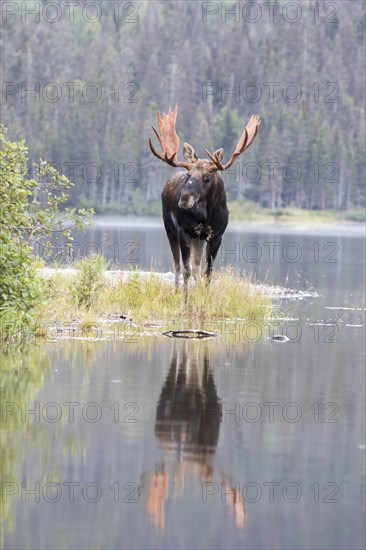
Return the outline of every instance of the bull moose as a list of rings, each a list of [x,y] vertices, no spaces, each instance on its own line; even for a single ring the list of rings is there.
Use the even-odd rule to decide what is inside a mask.
[[[163,220],[174,260],[175,284],[178,289],[181,270],[181,257],[183,264],[183,274],[185,290],[192,273],[196,280],[200,274],[200,268],[205,242],[207,243],[206,250],[205,276],[208,283],[211,278],[213,264],[222,241],[222,236],[228,224],[229,212],[227,207],[224,183],[220,172],[229,168],[236,160],[253,142],[257,134],[260,123],[258,116],[253,115],[244,129],[233,153],[228,162],[223,163],[224,150],[220,147],[212,154],[206,149],[209,159],[199,159],[193,147],[188,143],[183,144],[183,155],[186,161],[177,160],[180,141],[175,129],[176,119],[179,107],[178,103],[173,112],[170,107],[168,114],[162,116],[157,112],[159,132],[152,126],[161,146],[162,152],[157,150],[149,138],[150,149],[157,158],[171,166],[184,168],[187,172],[179,172],[169,178],[162,189],[162,200]]]

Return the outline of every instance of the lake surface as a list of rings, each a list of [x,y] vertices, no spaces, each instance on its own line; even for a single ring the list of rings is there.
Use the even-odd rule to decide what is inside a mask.
[[[364,291],[365,241],[362,236],[288,233],[269,228],[263,231],[229,229],[216,265],[230,265],[256,280],[319,293],[320,297],[280,302],[283,318],[274,329],[265,323],[258,338],[250,337],[238,320],[233,338],[223,331],[219,338],[202,341],[175,340],[160,336],[141,337],[134,341],[121,340],[92,342],[67,340],[29,345],[24,352],[3,358],[2,419],[3,505],[3,547],[9,549],[158,549],[173,548],[212,549],[362,549],[365,544],[365,373],[365,302]],[[78,255],[99,251],[121,268],[171,270],[171,256],[162,226],[108,226],[95,227],[79,238]],[[286,343],[268,341],[273,330],[290,338]]]

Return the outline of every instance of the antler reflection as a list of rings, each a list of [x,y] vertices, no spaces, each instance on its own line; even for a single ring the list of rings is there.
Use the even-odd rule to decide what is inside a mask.
[[[208,351],[206,346],[202,357],[202,348],[192,349],[190,342],[175,342],[173,349],[169,370],[162,389],[156,410],[155,434],[158,439],[162,453],[162,463],[150,474],[144,475],[141,488],[148,484],[146,507],[147,516],[157,529],[163,531],[165,527],[165,504],[169,497],[174,497],[183,492],[187,478],[194,478],[201,483],[213,481],[215,475],[226,485],[228,493],[226,500],[235,518],[236,526],[243,528],[246,523],[246,506],[240,491],[236,490],[231,477],[226,474],[222,468],[215,466],[214,457],[219,439],[221,420],[221,407],[210,365]],[[169,485],[173,487],[170,495]]]

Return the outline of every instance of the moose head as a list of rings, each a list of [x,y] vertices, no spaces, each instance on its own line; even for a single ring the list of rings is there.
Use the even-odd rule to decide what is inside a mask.
[[[157,113],[159,132],[154,126],[152,127],[161,146],[161,153],[157,150],[149,138],[150,149],[155,156],[172,167],[184,168],[187,172],[180,172],[169,178],[162,191],[163,220],[174,259],[176,289],[178,289],[181,269],[181,257],[183,262],[185,290],[192,272],[195,280],[199,275],[204,246],[206,241],[206,260],[205,275],[208,282],[211,277],[213,264],[222,241],[222,236],[227,226],[229,214],[226,202],[224,183],[220,172],[228,169],[253,142],[256,137],[260,123],[258,116],[253,115],[244,129],[233,153],[227,163],[223,162],[224,152],[222,147],[211,153],[206,149],[208,159],[199,159],[192,145],[184,142],[183,149],[184,162],[177,159],[180,141],[175,129],[176,119],[179,107],[178,103],[175,108],[162,117]]]

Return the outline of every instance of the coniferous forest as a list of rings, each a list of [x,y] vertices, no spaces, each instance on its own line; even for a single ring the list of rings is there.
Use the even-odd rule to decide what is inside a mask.
[[[45,159],[76,184],[71,194],[71,205],[93,206],[103,212],[123,204],[133,212],[136,205],[152,203],[158,199],[164,180],[173,171],[152,157],[148,144],[157,112],[181,104],[176,127],[182,143],[189,140],[203,159],[206,148],[212,151],[222,146],[229,157],[244,126],[252,114],[258,114],[262,121],[257,141],[225,175],[228,195],[231,200],[246,199],[273,209],[289,206],[311,209],[334,209],[345,210],[365,207],[365,2],[356,0],[337,1],[203,2],[194,0],[126,1],[13,1],[2,2],[2,99],[2,119],[11,139],[24,138],[32,160]]]

